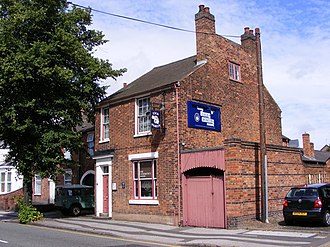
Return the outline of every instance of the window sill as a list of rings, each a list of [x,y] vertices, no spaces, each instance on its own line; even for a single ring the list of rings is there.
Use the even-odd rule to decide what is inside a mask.
[[[237,80],[230,78],[229,79],[230,81],[238,83],[243,84],[241,80]]]
[[[159,201],[157,200],[152,199],[150,200],[144,199],[146,200],[141,199],[143,200],[139,199],[141,200],[135,199],[131,200],[129,200],[129,204],[132,205],[159,205]]]
[[[136,134],[133,136],[134,138],[148,136],[152,135],[152,132],[146,132],[148,133]]]
[[[109,142],[111,140],[108,139],[104,139],[106,140],[100,140],[99,142],[100,144]]]

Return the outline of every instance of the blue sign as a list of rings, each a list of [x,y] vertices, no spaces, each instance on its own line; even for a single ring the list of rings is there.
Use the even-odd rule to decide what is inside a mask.
[[[220,109],[221,108],[209,105],[196,102],[188,101],[187,100],[188,118],[188,127],[193,128],[205,129],[210,130],[217,131],[221,131]]]
[[[151,127],[154,129],[160,129],[161,125],[160,117],[161,117],[160,111],[151,111]]]

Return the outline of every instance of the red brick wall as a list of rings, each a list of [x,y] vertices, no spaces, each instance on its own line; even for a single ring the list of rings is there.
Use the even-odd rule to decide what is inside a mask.
[[[23,197],[23,189],[24,188],[20,189],[4,195],[0,195],[0,210],[7,210],[14,211],[18,210],[17,199]]]
[[[151,136],[138,137],[134,138],[135,126],[134,117],[135,119],[135,100],[133,99],[120,105],[113,105],[110,109],[110,142],[106,143],[99,143],[99,129],[100,125],[99,120],[99,113],[97,114],[96,123],[96,151],[111,149],[115,149],[112,170],[112,181],[117,184],[117,190],[113,192],[113,215],[126,214],[141,214],[140,220],[146,215],[153,215],[158,216],[160,222],[165,222],[161,218],[171,219],[173,225],[175,220],[173,217],[177,212],[177,187],[177,166],[175,114],[175,95],[172,90],[160,94],[156,94],[151,97],[151,102],[156,103],[165,102],[165,117],[166,127],[165,134],[155,130]],[[159,206],[139,205],[129,205],[128,201],[133,198],[133,185],[132,162],[128,160],[128,155],[148,152],[159,152],[159,157],[157,161],[157,174],[158,194]],[[125,182],[125,189],[120,185]]]
[[[254,218],[260,218],[261,214],[261,184],[259,158],[259,144],[251,142],[245,142],[237,139],[235,140],[226,140],[225,147],[226,152],[225,156],[226,170],[225,176],[227,216],[229,226],[233,226],[245,219]],[[290,188],[295,185],[299,185],[308,183],[308,176],[318,178],[319,174],[323,174],[321,182],[328,182],[327,177],[329,174],[329,164],[325,167],[307,167],[302,164],[300,149],[271,145],[267,145],[268,175],[268,180],[269,214],[281,214],[283,199]],[[310,181],[314,183],[319,181]]]
[[[41,189],[41,193],[40,195],[36,195],[35,192],[35,187],[34,189],[35,183],[33,178],[33,187],[32,202],[34,203],[38,203],[45,204],[49,203],[49,185],[48,178],[43,178],[45,179],[42,179]]]

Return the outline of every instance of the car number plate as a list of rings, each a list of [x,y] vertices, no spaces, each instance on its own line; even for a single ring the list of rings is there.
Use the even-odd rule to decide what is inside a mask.
[[[297,216],[307,216],[307,212],[293,212],[292,215]]]

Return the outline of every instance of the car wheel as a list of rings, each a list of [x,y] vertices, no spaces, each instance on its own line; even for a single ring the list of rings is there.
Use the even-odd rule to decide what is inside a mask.
[[[328,211],[326,211],[323,216],[323,222],[322,220],[323,225],[328,226],[330,226],[330,212]]]
[[[76,216],[80,215],[81,211],[81,206],[77,204],[74,204],[76,205],[72,205],[70,208],[70,211],[71,215]]]

